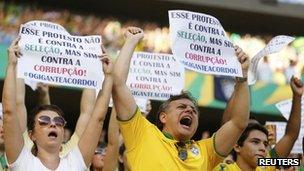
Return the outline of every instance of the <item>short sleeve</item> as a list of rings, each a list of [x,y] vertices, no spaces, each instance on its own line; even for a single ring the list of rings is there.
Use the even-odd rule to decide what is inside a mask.
[[[34,156],[33,156],[28,148],[24,145],[22,150],[15,162],[14,162],[11,164],[9,164],[9,168],[12,170],[23,170],[23,168],[27,168],[27,165],[29,165],[33,159]]]
[[[215,148],[215,134],[213,134],[213,136],[211,138],[205,139],[198,141],[199,146],[200,146],[202,151],[202,155],[203,155],[208,158],[208,168],[212,168],[216,167],[219,163],[223,161],[224,157],[217,153],[216,149]]]
[[[68,161],[69,168],[74,168],[71,170],[76,170],[74,169],[81,171],[86,170],[88,169],[85,163],[82,155],[78,146],[79,145],[75,146],[73,149],[72,148],[69,152],[66,156],[66,157]]]
[[[147,128],[151,125],[153,125],[144,117],[143,117],[138,107],[137,107],[136,112],[133,114],[132,118],[126,121],[119,121],[120,130],[121,130],[125,145],[127,150],[130,151],[134,149],[142,140],[143,142],[143,135],[147,132]]]

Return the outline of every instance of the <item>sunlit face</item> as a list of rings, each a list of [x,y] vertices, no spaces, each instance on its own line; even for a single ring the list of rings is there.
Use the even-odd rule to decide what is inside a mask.
[[[102,169],[104,165],[104,158],[106,154],[106,148],[101,152],[95,153],[93,157],[92,164],[92,166],[96,169],[102,170]]]
[[[249,165],[254,168],[257,167],[257,162],[258,158],[265,158],[267,154],[267,150],[266,149],[268,145],[268,140],[266,135],[262,131],[256,130],[252,130],[246,140],[244,141],[243,146],[238,146],[234,147],[234,149],[237,153],[237,159],[238,161],[240,157],[241,158]]]
[[[160,114],[160,119],[163,124],[163,130],[171,134],[176,140],[183,141],[191,139],[195,132],[196,132],[198,125],[198,113],[194,105],[190,100],[186,99],[180,99],[178,100],[172,101],[169,105],[168,109]]]
[[[45,110],[41,111],[36,115],[35,120],[34,131],[31,132],[31,139],[36,143],[38,147],[46,148],[50,148],[50,147],[54,148],[58,148],[58,150],[59,150],[64,139],[64,128],[65,127],[56,125],[53,119],[59,116],[56,112],[48,110]],[[47,116],[51,118],[51,120],[50,124],[41,124],[40,120],[38,119],[42,116]]]
[[[4,137],[3,130],[3,121],[4,120],[0,119],[0,145],[4,144],[4,138],[3,135]]]

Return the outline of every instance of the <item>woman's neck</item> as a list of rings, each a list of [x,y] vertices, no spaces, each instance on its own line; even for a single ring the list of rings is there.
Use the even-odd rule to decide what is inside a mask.
[[[102,168],[92,168],[91,171],[102,171],[104,169]]]
[[[51,170],[56,170],[58,167],[60,162],[59,151],[60,150],[46,150],[42,148],[39,148],[38,146],[37,158],[39,158],[43,165],[47,168]]]

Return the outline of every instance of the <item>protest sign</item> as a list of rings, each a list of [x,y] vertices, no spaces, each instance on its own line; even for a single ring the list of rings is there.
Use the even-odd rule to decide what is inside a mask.
[[[21,37],[19,44],[23,56],[18,61],[18,77],[38,82],[50,83],[52,84],[85,88],[94,88],[101,87],[101,83],[103,78],[102,67],[99,57],[102,53],[100,45],[101,45],[101,36],[72,36],[61,26],[57,24],[43,21],[32,21],[21,26],[19,32]]]
[[[288,100],[281,101],[279,102],[275,105],[280,112],[284,117],[285,118],[287,119],[285,120],[288,120],[290,115],[292,104],[292,99],[286,99]],[[304,119],[304,98],[302,95],[301,106],[301,111],[302,119]]]
[[[30,87],[31,87],[31,88],[34,92],[37,88],[37,86],[38,82],[27,79],[26,80],[25,78],[24,83]]]
[[[299,136],[292,150],[292,153],[302,153],[302,138],[304,134],[304,101],[303,103],[304,97],[302,97],[301,108],[301,126]],[[275,105],[282,114],[286,120],[289,120],[290,115],[291,111],[292,103],[292,99],[288,99],[280,102]],[[279,139],[283,136],[285,132],[286,124],[285,122],[274,122],[277,126],[277,136]]]
[[[280,102],[276,104],[276,106],[281,113],[284,117],[286,120],[290,120],[289,119],[291,113],[292,103],[292,99],[287,99],[289,100],[285,100]],[[304,128],[304,100],[303,102],[304,98],[304,97],[302,97],[301,104],[301,129]]]
[[[181,62],[186,68],[197,72],[209,74],[241,77],[243,76],[241,66],[237,59],[233,46],[226,35],[225,31],[218,20],[212,16],[204,14],[181,10],[170,10],[169,13],[170,30],[172,45],[172,51],[174,56],[178,57]]]
[[[140,98],[135,98],[136,103],[138,106],[141,112],[145,113],[147,109],[147,107],[148,99]]]
[[[257,70],[258,64],[261,58],[268,55],[279,52],[280,51],[291,42],[295,39],[294,37],[279,35],[270,40],[270,42],[260,51],[252,58],[249,66],[248,79],[248,84],[251,85],[255,83],[257,79]]]
[[[128,74],[127,84],[135,97],[142,98],[160,100],[165,100],[169,98],[172,94],[178,94],[182,91],[184,83],[184,69],[177,59],[173,55],[167,54],[150,53],[142,52],[137,52],[133,54],[130,64],[129,76]]]

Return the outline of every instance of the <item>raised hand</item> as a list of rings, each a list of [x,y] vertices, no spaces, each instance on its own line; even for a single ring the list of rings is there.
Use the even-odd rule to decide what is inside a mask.
[[[101,46],[103,53],[100,57],[100,59],[102,63],[103,71],[105,75],[112,75],[113,68],[114,68],[112,60],[111,60],[107,54],[105,49],[103,45],[101,45]]]
[[[235,52],[239,62],[241,63],[243,75],[244,78],[247,78],[249,66],[249,58],[247,54],[243,52],[243,51],[240,47],[236,46],[234,46]]]
[[[44,93],[48,93],[49,89],[49,88],[48,84],[40,82],[38,83],[37,84],[37,90],[40,92]]]
[[[290,86],[292,90],[294,96],[297,96],[301,97],[303,93],[304,89],[303,82],[302,83],[301,79],[295,77],[293,75],[290,81]]]
[[[133,40],[137,42],[143,38],[144,37],[144,33],[142,29],[135,27],[128,27],[125,32],[124,35],[127,41],[128,40]]]
[[[18,45],[18,43],[20,39],[20,37],[17,37],[17,38],[13,40],[13,41],[8,49],[8,64],[16,65],[18,60],[17,58],[21,56],[22,55],[20,51],[20,49]]]

